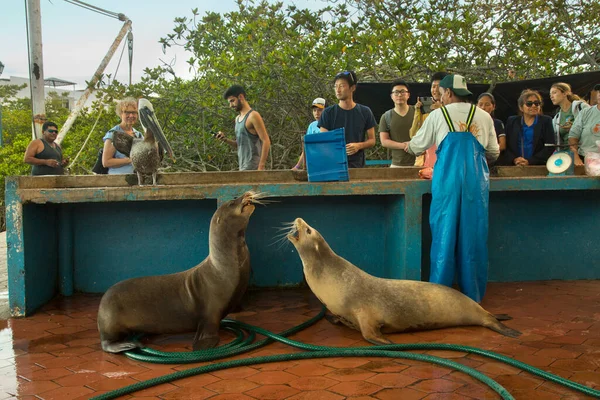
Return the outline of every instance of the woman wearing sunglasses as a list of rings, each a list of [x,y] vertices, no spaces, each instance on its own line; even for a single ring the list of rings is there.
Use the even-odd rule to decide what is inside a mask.
[[[555,144],[555,137],[551,118],[541,113],[543,104],[541,95],[536,91],[526,89],[521,94],[518,100],[518,104],[521,115],[509,117],[505,127],[507,146],[504,156],[503,164],[508,165],[526,166],[529,165],[543,165],[555,150],[554,147],[546,147],[545,144]]]
[[[46,121],[42,127],[42,138],[31,141],[26,150],[24,158],[24,162],[33,166],[31,174],[36,176],[41,175],[64,175],[64,165],[68,164],[68,159],[63,159],[62,149],[55,141],[58,134],[58,127],[54,122]]]

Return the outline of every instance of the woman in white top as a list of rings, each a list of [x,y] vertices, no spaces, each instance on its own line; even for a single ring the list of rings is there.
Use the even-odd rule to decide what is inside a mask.
[[[576,95],[572,93],[570,85],[562,82],[559,82],[552,85],[550,92],[550,98],[553,104],[560,107],[552,122],[558,145],[559,144],[567,144],[569,132],[575,119],[581,110],[590,107]]]

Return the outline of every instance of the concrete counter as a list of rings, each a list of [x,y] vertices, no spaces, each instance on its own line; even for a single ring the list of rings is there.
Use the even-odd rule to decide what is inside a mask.
[[[363,269],[377,276],[405,279],[428,279],[430,234],[428,221],[431,182],[417,179],[418,169],[369,168],[350,170],[350,182],[312,183],[289,171],[185,173],[159,175],[159,186],[138,187],[134,176],[86,176],[8,177],[6,186],[9,298],[12,315],[28,315],[57,294],[70,295],[75,291],[101,293],[118,281],[132,277],[177,272],[193,267],[207,256],[209,221],[219,204],[250,190],[268,193],[275,202],[265,207],[258,206],[250,221],[247,234],[253,271],[251,284],[259,287],[297,285],[303,281],[301,262],[294,248],[284,240],[277,242],[282,224],[300,216],[320,231],[336,252]],[[600,179],[583,176],[580,168],[574,176],[549,178],[544,167],[502,167],[492,171],[490,202],[490,281],[505,281],[549,279],[600,279],[600,248],[596,234],[600,220]]]

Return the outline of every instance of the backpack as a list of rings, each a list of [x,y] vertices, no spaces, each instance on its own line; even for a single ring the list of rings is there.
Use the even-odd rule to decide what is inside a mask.
[[[393,109],[390,109],[384,113],[384,117],[387,125],[388,126],[388,130],[391,129],[391,122]]]

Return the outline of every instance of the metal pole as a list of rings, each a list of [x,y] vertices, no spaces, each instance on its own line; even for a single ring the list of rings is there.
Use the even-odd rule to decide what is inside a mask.
[[[33,123],[32,135],[33,139],[41,138],[42,130],[42,126],[46,119],[45,110],[45,99],[44,84],[43,63],[42,40],[41,9],[39,0],[27,0],[28,35],[29,37],[29,59],[30,85],[32,105]]]
[[[3,137],[2,120],[2,105],[0,102],[0,147],[4,146],[3,145]]]
[[[71,112],[68,118],[61,128],[56,140],[57,143],[60,144],[77,118],[91,93],[93,92],[96,84],[100,79],[105,69],[127,32],[131,28],[132,20],[127,19],[101,63],[90,81],[86,90],[78,100],[74,108]]]

